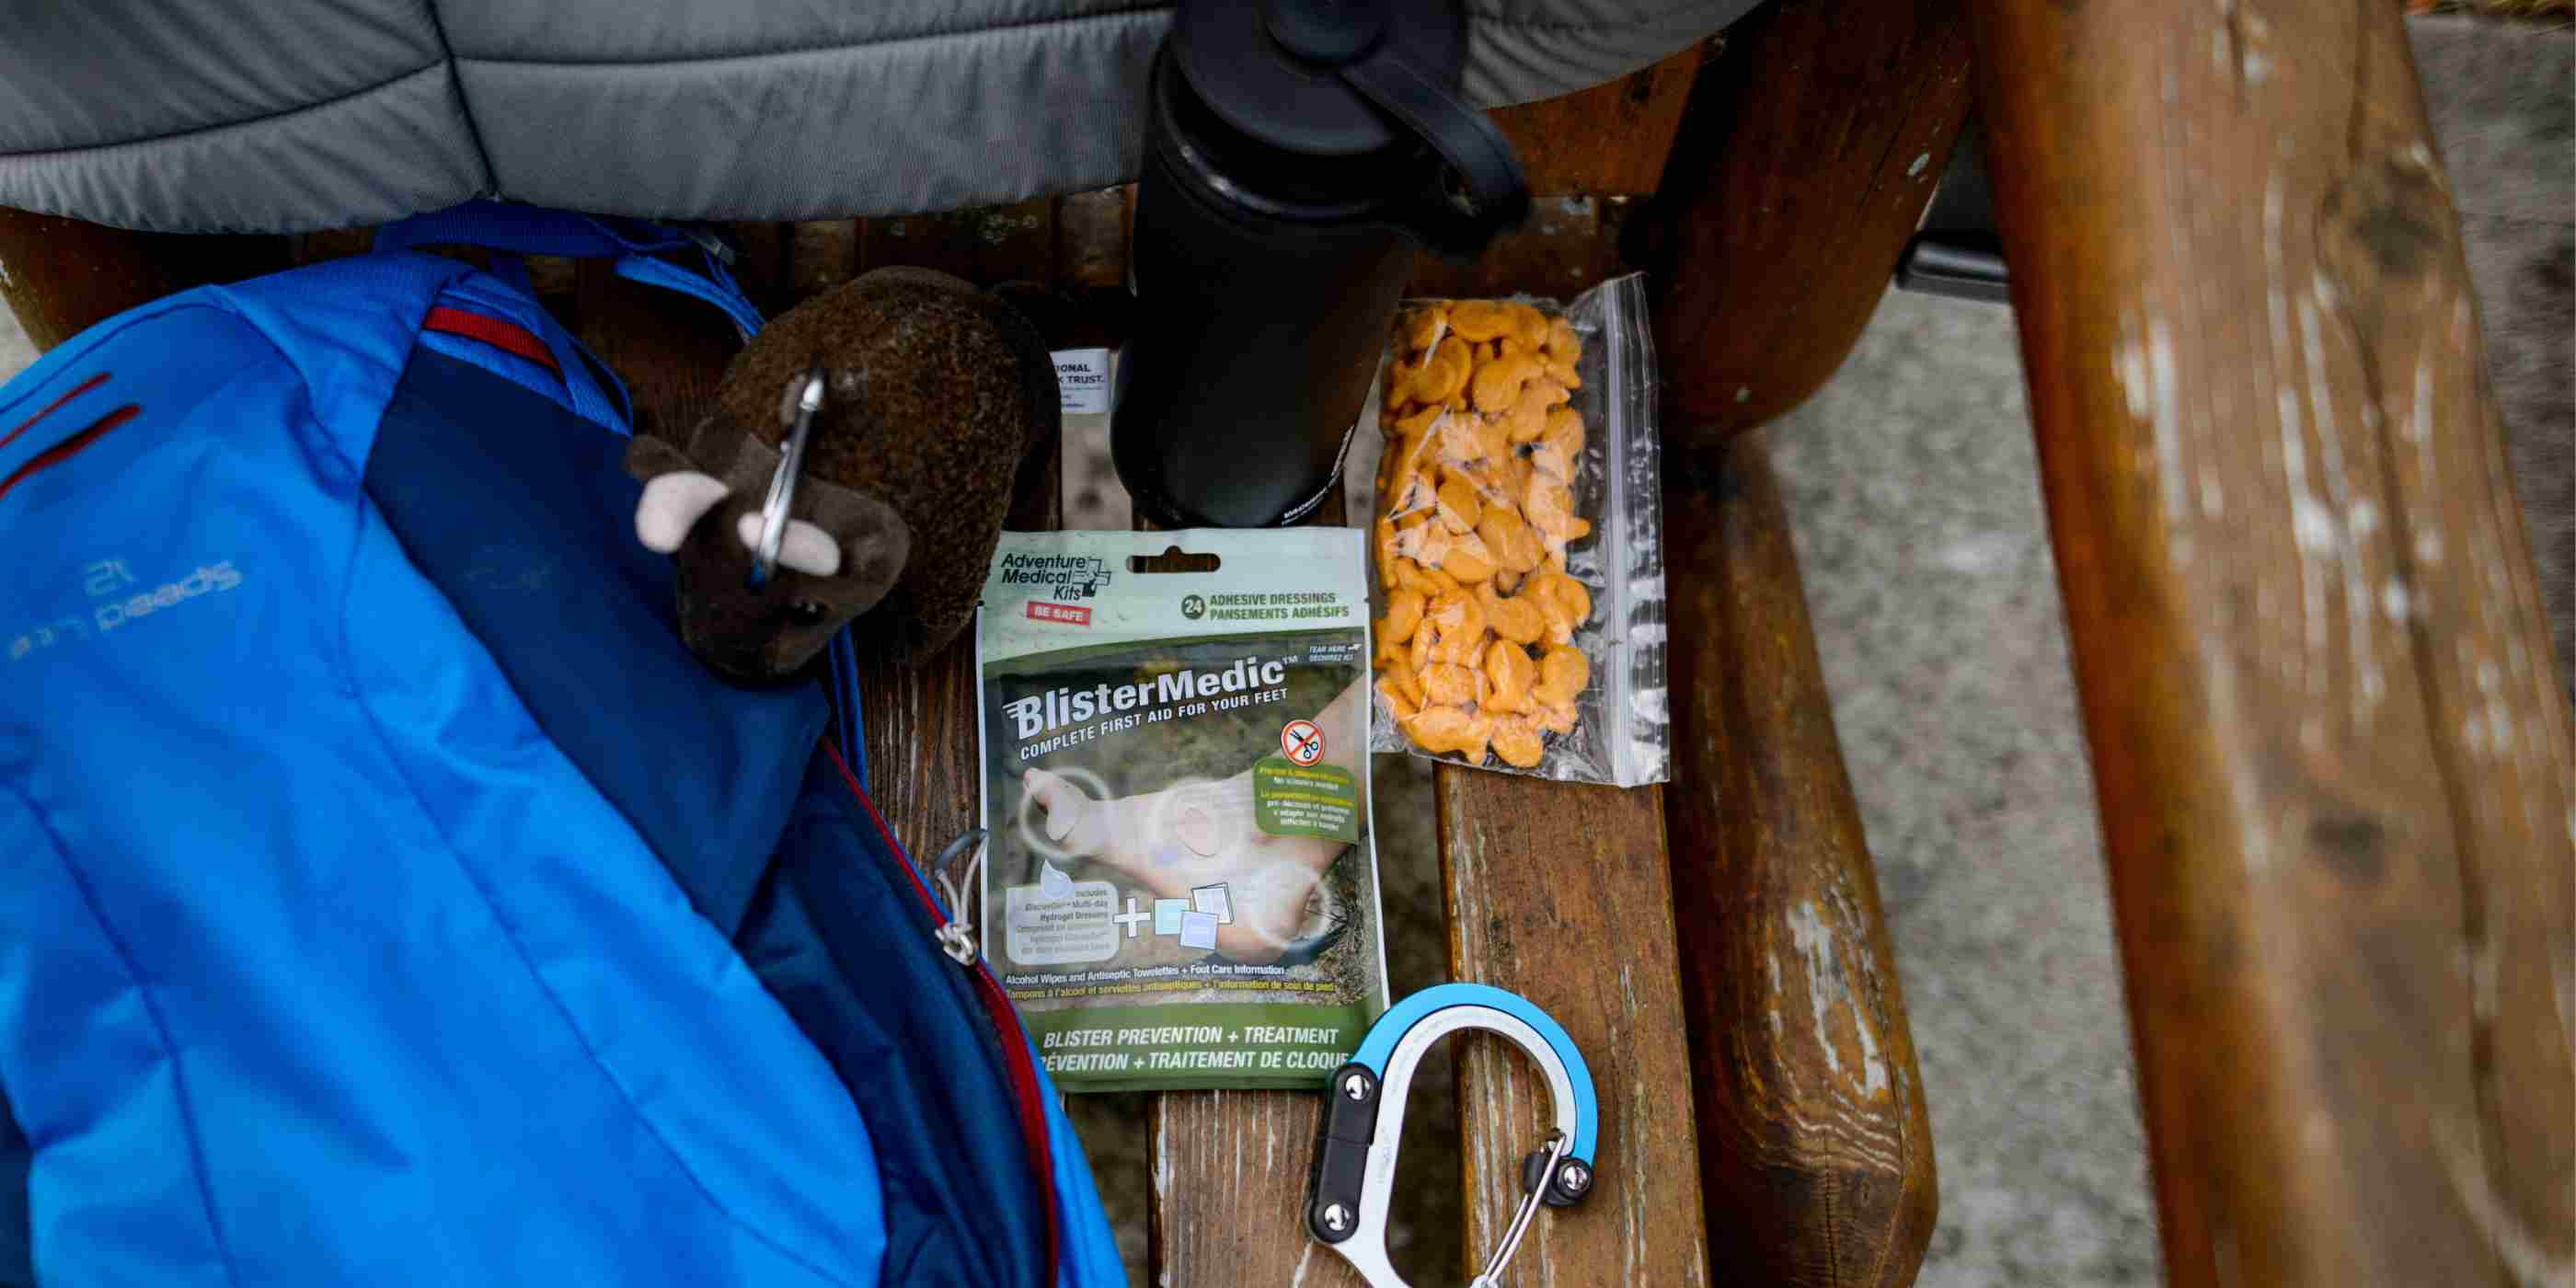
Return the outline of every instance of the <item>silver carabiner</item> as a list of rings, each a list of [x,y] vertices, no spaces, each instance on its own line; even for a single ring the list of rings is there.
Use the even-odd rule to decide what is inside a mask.
[[[1420,1059],[1439,1039],[1468,1028],[1493,1032],[1516,1045],[1537,1064],[1549,1088],[1557,1122],[1547,1141],[1524,1161],[1523,1197],[1498,1247],[1469,1288],[1494,1288],[1533,1224],[1539,1206],[1572,1206],[1592,1192],[1599,1111],[1587,1065],[1561,1026],[1537,1006],[1509,991],[1475,984],[1448,984],[1416,992],[1379,1017],[1351,1059],[1333,1073],[1311,1178],[1307,1222],[1311,1233],[1353,1265],[1371,1288],[1409,1288],[1386,1256],[1385,1236],[1406,1102]]]
[[[826,383],[824,370],[818,364],[801,377],[803,386],[796,399],[794,420],[782,448],[781,458],[771,480],[761,513],[761,523],[750,582],[754,588],[765,585],[774,574],[801,465],[814,420],[824,402]]]

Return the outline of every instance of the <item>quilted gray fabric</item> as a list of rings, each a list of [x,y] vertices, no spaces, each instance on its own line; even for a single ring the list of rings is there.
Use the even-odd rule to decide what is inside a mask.
[[[214,0],[179,6],[159,0],[0,0],[0,204],[164,231],[302,231],[377,222],[483,195],[601,212],[671,218],[805,219],[948,209],[1108,185],[1134,176],[1142,144],[1142,85],[1169,8],[1107,0],[736,0]],[[1489,105],[1548,97],[1598,83],[1652,62],[1725,25],[1755,0],[1470,0],[1469,95]]]

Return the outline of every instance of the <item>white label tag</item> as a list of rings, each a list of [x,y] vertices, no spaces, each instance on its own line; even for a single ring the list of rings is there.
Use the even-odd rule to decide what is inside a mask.
[[[1053,351],[1052,357],[1058,378],[1062,413],[1069,415],[1093,415],[1109,413],[1111,406],[1111,353],[1106,347]]]
[[[1013,962],[1026,965],[1076,964],[1108,960],[1118,953],[1118,927],[1113,921],[1117,888],[1105,881],[1069,882],[1066,897],[1050,897],[1041,887],[1017,886],[1006,887],[1005,910],[1006,953]]]

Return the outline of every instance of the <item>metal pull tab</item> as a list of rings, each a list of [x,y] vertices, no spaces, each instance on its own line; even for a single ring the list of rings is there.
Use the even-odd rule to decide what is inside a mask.
[[[985,850],[982,844],[988,835],[985,829],[974,827],[950,843],[934,861],[930,873],[945,902],[949,919],[934,931],[934,937],[944,952],[962,966],[973,966],[980,954],[974,923],[968,916],[968,898],[980,894],[980,879]],[[958,855],[972,845],[974,853],[954,882],[948,872]]]

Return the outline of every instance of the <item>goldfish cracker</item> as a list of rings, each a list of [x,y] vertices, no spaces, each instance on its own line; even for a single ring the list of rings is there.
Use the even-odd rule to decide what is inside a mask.
[[[1419,441],[1444,413],[1444,409],[1436,404],[1419,408],[1397,420],[1395,426],[1401,436],[1409,440],[1417,440],[1412,445],[1412,450],[1419,451]]]
[[[1436,499],[1440,520],[1454,533],[1465,534],[1475,529],[1484,511],[1473,482],[1451,471],[1438,488]]]
[[[1550,356],[1569,362],[1578,362],[1581,355],[1581,340],[1570,319],[1559,317],[1549,322],[1542,348]]]
[[[1560,645],[1570,644],[1575,632],[1588,623],[1592,607],[1589,592],[1579,581],[1559,571],[1549,571],[1535,575],[1524,589],[1520,599],[1535,599],[1546,624],[1546,635],[1551,642]]]
[[[1562,484],[1569,484],[1573,481],[1575,466],[1574,459],[1543,439],[1534,445],[1526,461],[1533,474],[1548,478]]]
[[[1400,721],[1408,721],[1423,708],[1395,679],[1400,673],[1382,669],[1378,674],[1378,696],[1386,699],[1386,704]]]
[[[1548,613],[1534,598],[1525,594],[1508,597],[1497,593],[1494,586],[1489,583],[1476,588],[1480,605],[1485,611],[1490,630],[1502,640],[1524,645],[1537,642],[1548,630]]]
[[[1526,573],[1536,568],[1544,555],[1538,535],[1518,512],[1505,505],[1494,505],[1485,509],[1480,516],[1477,530],[1486,550],[1499,568],[1515,573]]]
[[[1528,354],[1497,358],[1477,368],[1470,377],[1471,400],[1479,411],[1494,413],[1506,411],[1517,401],[1525,385],[1533,378],[1543,375],[1539,361]]]
[[[1414,592],[1426,601],[1442,592],[1444,588],[1430,579],[1428,572],[1405,552],[1399,532],[1398,537],[1398,555],[1393,562],[1393,582],[1396,587]]]
[[[1506,714],[1494,718],[1490,740],[1491,751],[1506,763],[1521,769],[1535,769],[1542,761],[1546,751],[1539,727],[1526,715]]]
[[[1528,711],[1533,705],[1533,690],[1538,680],[1539,670],[1522,646],[1507,639],[1496,639],[1487,644],[1482,663],[1482,673],[1490,683],[1482,704],[1488,709],[1506,712]]]
[[[1439,571],[1453,576],[1463,585],[1473,585],[1489,579],[1497,569],[1481,539],[1473,533],[1448,536],[1439,564]]]
[[[1400,641],[1392,641],[1381,638],[1375,641],[1372,665],[1383,674],[1393,667],[1408,665],[1409,643]]]
[[[1545,428],[1552,394],[1562,392],[1562,387],[1551,381],[1533,380],[1523,386],[1513,406],[1502,414],[1504,435],[1510,444],[1528,443],[1539,437]]]
[[[1568,645],[1559,644],[1550,647],[1538,664],[1539,678],[1531,692],[1536,701],[1545,707],[1572,703],[1590,682],[1590,662],[1581,651]]]
[[[1456,751],[1470,764],[1482,764],[1493,726],[1493,717],[1471,714],[1462,707],[1448,706],[1423,707],[1401,727],[1417,746],[1434,754]]]
[[[1427,353],[1399,359],[1390,366],[1384,384],[1383,394],[1384,406],[1390,412],[1397,411],[1415,401],[1414,395],[1431,355]]]
[[[1379,620],[1378,631],[1380,639],[1393,643],[1402,643],[1408,641],[1421,620],[1425,600],[1419,591],[1399,587],[1387,592],[1388,607],[1386,615]]]
[[[1571,492],[1568,484],[1535,472],[1527,483],[1523,511],[1530,524],[1544,536],[1567,542],[1581,539],[1590,533],[1590,523],[1573,514]]]
[[[1548,411],[1539,439],[1542,444],[1559,452],[1569,461],[1580,460],[1585,448],[1586,436],[1582,417],[1570,406],[1559,406]],[[1570,472],[1562,477],[1570,479]]]
[[[1483,611],[1472,594],[1459,590],[1442,594],[1427,606],[1422,626],[1417,629],[1416,644],[1427,635],[1434,641],[1429,655],[1433,660],[1457,663],[1470,661],[1482,645],[1488,627]]]
[[[1516,321],[1508,305],[1499,302],[1479,300],[1452,301],[1448,306],[1447,322],[1455,334],[1471,342],[1482,343],[1516,332]]]
[[[1400,322],[1400,339],[1407,350],[1418,352],[1429,351],[1447,331],[1446,309],[1438,304],[1430,304],[1414,310]]]
[[[1477,673],[1466,666],[1453,663],[1439,663],[1425,670],[1418,677],[1425,705],[1444,706],[1465,706],[1476,701],[1478,696]]]
[[[1452,337],[1442,340],[1432,352],[1432,356],[1414,390],[1415,401],[1425,403],[1440,403],[1456,395],[1466,387],[1474,362],[1468,346]]]

